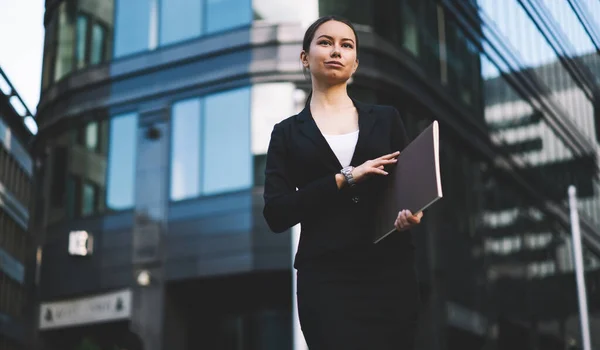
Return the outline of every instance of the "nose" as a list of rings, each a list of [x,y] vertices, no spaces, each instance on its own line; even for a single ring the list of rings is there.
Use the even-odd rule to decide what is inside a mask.
[[[332,46],[331,57],[341,57],[341,51],[339,46],[338,45],[334,45]]]

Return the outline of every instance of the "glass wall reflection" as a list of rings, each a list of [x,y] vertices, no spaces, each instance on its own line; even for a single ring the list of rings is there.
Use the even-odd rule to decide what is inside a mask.
[[[113,0],[98,2],[90,0],[65,0],[49,14],[50,17],[46,28],[42,84],[43,89],[51,83],[60,79],[74,71],[104,62],[111,56],[112,48],[113,13]]]
[[[251,0],[196,0],[192,1],[178,0],[141,0],[137,1],[121,0],[116,0],[115,48],[114,57],[116,58],[155,49],[158,47],[196,38],[206,34],[219,32],[241,27],[251,24],[253,17]]]
[[[252,5],[253,19],[256,21],[264,21],[273,23],[282,22],[300,22],[307,25],[311,22],[317,19],[318,15],[319,0],[306,0],[302,1],[290,0],[281,0],[277,1],[263,0],[252,0]]]
[[[138,118],[135,112],[91,121],[82,125],[78,125],[60,135],[52,142],[50,159],[51,171],[49,193],[50,202],[49,209],[49,222],[54,223],[69,219],[88,217],[107,212],[125,210],[133,207],[133,198],[136,157],[137,128]]]
[[[253,168],[250,138],[250,88],[246,87],[182,101],[174,102],[172,109],[171,183],[171,200],[179,200],[251,188],[253,181]]]
[[[355,22],[371,25],[376,34],[407,53],[422,70],[470,113],[487,132],[486,138],[514,162],[515,172],[546,201],[565,207],[568,185],[577,185],[582,218],[596,219],[595,225],[599,228],[600,198],[595,151],[586,154],[572,148],[557,131],[546,109],[540,107],[539,101],[544,100],[554,107],[578,129],[586,140],[597,148],[595,124],[598,103],[586,93],[536,25],[518,1],[472,1],[473,8],[480,7],[481,23],[471,22],[466,29],[446,7],[433,2],[416,2],[408,0],[397,2],[379,2],[358,15],[335,1],[321,3],[320,10],[334,8]],[[512,348],[535,336],[541,344],[560,347],[561,332],[547,330],[558,324],[567,324],[576,313],[570,233],[559,219],[545,211],[545,203],[535,198],[504,170],[500,154],[497,160],[488,161],[480,158],[476,151],[464,145],[457,136],[446,133],[440,146],[445,197],[453,199],[432,209],[429,219],[444,225],[430,229],[434,232],[426,237],[427,254],[434,256],[443,271],[443,281],[437,286],[435,276],[425,282],[432,288],[443,288],[449,307],[449,324],[462,322],[453,315],[471,312],[471,321],[484,320],[472,332],[491,338],[501,348]],[[590,72],[596,72],[594,60],[587,58],[593,46],[589,38],[581,38],[582,28],[567,3],[561,5],[544,0],[546,18],[555,19],[571,44],[568,58],[581,59]],[[401,112],[411,136],[416,136],[436,116],[388,92],[376,90],[378,103],[394,104]],[[500,33],[508,49],[492,47],[494,41],[474,42],[479,33],[490,34],[492,29]],[[516,75],[528,77],[539,87],[536,91],[527,91],[515,85]],[[599,268],[599,258],[586,248],[585,265],[589,272]],[[380,14],[375,23],[367,16]],[[513,336],[521,337],[521,342],[511,342]],[[404,18],[403,13],[408,19],[394,22],[391,18]]]
[[[137,145],[136,138],[138,123],[138,117],[136,113],[129,113],[115,116],[110,120],[109,133],[109,141],[107,175],[107,207],[111,210],[120,210],[130,208],[134,205],[134,193],[135,170]]]
[[[486,25],[497,27],[517,54],[521,57],[522,70],[535,77],[542,85],[540,93],[549,98],[558,106],[563,116],[573,122],[576,129],[598,148],[596,124],[597,103],[592,96],[586,95],[579,84],[559,59],[557,54],[518,2],[510,1],[501,3],[487,0],[479,0],[482,17],[487,20]],[[550,129],[547,123],[534,123],[545,129],[534,131],[534,125],[509,128],[501,137],[519,138],[522,145],[534,146],[537,141],[540,151],[524,155],[534,174],[545,180],[545,191],[550,192],[555,200],[566,201],[566,185],[573,184],[579,188],[581,209],[588,218],[598,224],[600,217],[600,185],[594,177],[596,173],[594,155],[574,156]],[[560,5],[546,0],[537,10],[547,12],[549,19],[559,23],[561,32],[570,33],[571,52],[566,53],[576,58],[586,57],[591,48],[591,42],[585,33],[568,4]],[[531,106],[527,103],[517,103],[521,98],[513,97],[516,95],[488,79],[488,87],[500,88],[494,98],[503,98],[506,103],[496,105],[491,109],[486,106],[486,117],[489,118],[501,108],[513,111],[518,109],[521,115],[536,115],[540,118],[544,116],[538,111],[527,111]],[[596,58],[583,60],[591,72],[595,72]],[[498,75],[499,71],[494,69],[491,64],[486,64],[485,71]],[[539,137],[536,142],[529,137],[529,141],[524,143],[525,133]],[[487,47],[484,53],[489,54],[492,48]],[[513,122],[518,122],[518,118],[513,116]]]

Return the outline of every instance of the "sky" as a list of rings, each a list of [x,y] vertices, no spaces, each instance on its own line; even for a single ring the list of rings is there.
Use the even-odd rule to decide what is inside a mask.
[[[45,0],[0,0],[0,66],[31,112],[35,114],[40,92],[44,36],[43,18],[45,9]]]

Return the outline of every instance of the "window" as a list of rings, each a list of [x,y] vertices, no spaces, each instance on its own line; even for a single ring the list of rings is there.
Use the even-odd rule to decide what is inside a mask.
[[[85,145],[88,150],[90,150],[94,151],[98,149],[98,131],[99,131],[97,122],[92,122],[88,124],[87,125],[85,129]]]
[[[168,44],[192,38],[197,37],[202,33],[203,23],[203,1],[173,0],[161,0],[161,9],[160,44]],[[232,9],[231,11],[236,11]]]
[[[58,23],[59,25],[58,32],[57,53],[55,67],[55,74],[54,79],[55,81],[70,73],[73,67],[74,30],[75,5],[73,1],[63,1],[58,8]]]
[[[120,210],[129,208],[134,205],[134,189],[137,140],[137,132],[138,116],[134,112],[113,117],[110,121],[110,129],[107,172],[107,208],[114,210]]]
[[[200,194],[200,160],[201,144],[200,140],[201,130],[200,115],[201,107],[201,102],[199,98],[177,102],[172,109],[172,118],[171,177],[171,200],[178,200],[195,197]]]
[[[81,216],[88,216],[94,214],[96,211],[97,195],[97,191],[93,184],[85,183],[83,185],[81,205]]]
[[[136,113],[128,113],[93,121],[67,131],[58,137],[52,151],[50,168],[52,175],[49,187],[50,194],[49,223],[57,223],[67,219],[92,216],[107,211],[125,210],[134,206],[134,188],[136,164],[137,127],[138,117]]]
[[[148,50],[153,50],[159,45],[167,45],[198,37],[206,33],[213,33],[245,25],[249,25],[253,18],[252,4],[250,0],[139,0],[135,1],[125,0],[117,0],[114,57],[120,57]]]
[[[86,63],[86,51],[87,35],[88,19],[86,15],[80,14],[77,19],[77,31],[76,54],[76,58],[77,68],[80,69],[84,67]]]
[[[94,65],[102,62],[105,55],[105,49],[106,31],[102,25],[96,23],[93,27],[92,34],[91,44],[90,63]]]
[[[403,35],[402,42],[404,47],[416,56],[420,56],[419,43],[419,30],[418,8],[419,4],[409,4],[409,1],[403,1],[401,15],[402,13],[402,22],[404,23],[403,30]]]
[[[114,56],[118,57],[147,50],[149,47],[150,19],[151,5],[155,0],[138,0],[134,1],[128,0],[116,0],[115,23]]]
[[[174,104],[172,110],[171,182],[171,200],[178,200],[244,189],[252,186],[253,177],[250,138],[250,88],[243,88],[228,91],[201,98],[179,101]]]
[[[251,0],[204,0],[207,1],[206,29],[207,33],[212,33],[250,24],[253,16]]]
[[[50,83],[50,76],[53,81],[57,81],[75,70],[83,69],[89,65],[102,63],[109,55],[108,49],[111,45],[112,37],[113,9],[113,0],[99,2],[91,0],[66,0],[61,3],[48,23],[45,40],[43,76],[43,87],[47,87]]]
[[[204,140],[202,170],[203,174],[202,189],[205,194],[210,194],[247,188],[252,186],[252,160],[250,146],[250,88],[245,88],[208,96],[205,101],[204,130],[202,139]]]

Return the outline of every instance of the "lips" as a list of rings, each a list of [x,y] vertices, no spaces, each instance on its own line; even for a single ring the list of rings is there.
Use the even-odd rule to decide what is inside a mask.
[[[331,65],[335,66],[344,67],[344,66],[341,62],[335,61],[328,61],[324,63],[327,65]]]

